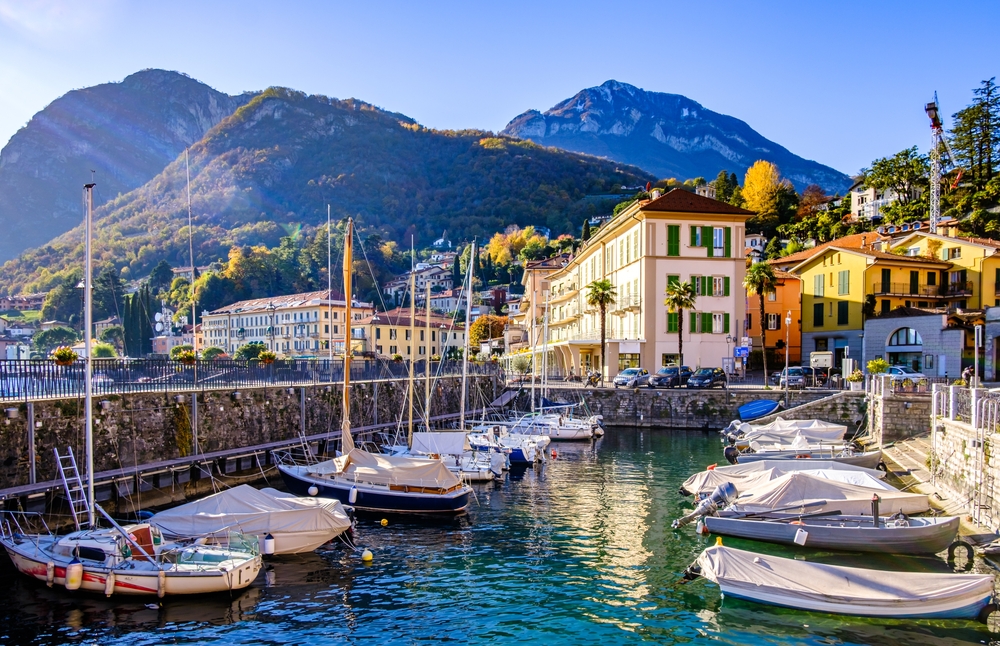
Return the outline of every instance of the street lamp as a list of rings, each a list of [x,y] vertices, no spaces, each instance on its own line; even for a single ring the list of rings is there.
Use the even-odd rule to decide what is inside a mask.
[[[276,309],[272,301],[266,308],[270,314],[270,329],[271,345],[269,349],[272,351],[276,351],[274,338],[275,334],[275,311]]]
[[[735,343],[738,339],[734,336],[727,334],[725,338],[727,345],[727,357],[724,361],[724,367],[727,372],[727,382],[728,380],[728,373],[731,371],[730,368],[734,369],[734,364],[735,364],[733,356],[730,350],[730,343]],[[679,377],[678,381],[681,379]]]
[[[789,376],[788,372],[789,368],[789,341],[790,327],[792,320],[791,313],[788,309],[785,319],[786,334],[785,349],[785,369],[784,373],[785,379],[785,407],[787,408],[789,404]],[[765,380],[767,379],[767,375],[765,375]]]

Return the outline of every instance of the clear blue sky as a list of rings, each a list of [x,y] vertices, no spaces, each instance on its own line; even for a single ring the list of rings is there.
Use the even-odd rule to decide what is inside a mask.
[[[683,94],[710,109],[742,119],[765,136],[804,156],[852,174],[876,158],[916,144],[926,151],[929,134],[922,107],[936,89],[948,116],[968,104],[979,81],[1000,74],[1000,2],[708,2],[343,2],[172,1],[168,2],[0,0],[0,142],[4,143],[40,109],[68,90],[120,79],[144,67],[178,70],[230,94],[278,85],[339,98],[355,97],[406,114],[428,127],[499,129],[529,107],[544,110],[583,89],[613,78],[650,90]]]

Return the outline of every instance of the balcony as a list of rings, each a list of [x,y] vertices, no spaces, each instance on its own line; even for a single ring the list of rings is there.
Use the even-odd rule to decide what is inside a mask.
[[[639,295],[627,294],[625,295],[619,296],[614,305],[609,309],[616,312],[621,313],[629,311],[637,311],[641,308],[642,300]]]
[[[955,282],[943,285],[935,285],[908,283],[877,283],[873,285],[875,295],[898,296],[904,297],[911,296],[931,298],[946,298],[972,295],[973,285],[971,281]]]

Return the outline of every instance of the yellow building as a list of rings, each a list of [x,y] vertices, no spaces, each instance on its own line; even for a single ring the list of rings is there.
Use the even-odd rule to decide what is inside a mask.
[[[834,351],[836,365],[840,366],[844,357],[859,359],[866,356],[862,332],[864,328],[864,304],[874,299],[874,313],[888,312],[898,306],[935,307],[963,297],[963,293],[941,289],[952,265],[948,262],[916,256],[897,255],[868,246],[860,248],[841,248],[835,241],[790,269],[801,278],[802,302],[802,358],[805,363],[812,351]]]
[[[231,357],[240,346],[253,342],[259,342],[282,356],[297,358],[325,358],[332,342],[334,354],[342,354],[349,325],[346,319],[346,302],[341,298],[324,290],[313,292],[241,301],[202,315],[199,350],[213,346],[223,348]],[[373,304],[353,301],[352,317],[355,323],[374,313]]]
[[[668,314],[663,302],[668,281],[693,282],[698,296],[694,311],[684,312],[683,337],[684,363],[693,366],[721,367],[744,332],[746,295],[742,285],[746,269],[744,251],[745,222],[754,213],[676,188],[651,200],[635,202],[594,233],[577,254],[535,273],[526,267],[520,324],[527,325],[547,312],[548,340],[542,337],[544,325],[537,325],[535,342],[529,344],[537,354],[547,344],[549,372],[579,375],[590,368],[600,368],[608,379],[625,367],[640,366],[652,371],[678,359],[678,314]],[[607,309],[607,360],[600,362],[600,310],[587,304],[588,283],[608,278],[616,291],[616,302]]]
[[[413,320],[415,341],[411,341],[410,316],[410,308],[398,308],[387,312],[374,314],[356,322],[352,330],[352,338],[360,344],[362,350],[373,352],[378,355],[391,357],[397,354],[402,356],[404,360],[409,360],[413,354],[414,345],[416,350],[414,358],[419,361],[435,356],[447,357],[450,353],[463,350],[465,342],[465,334],[464,325],[456,324],[451,318],[431,313],[428,321],[426,310],[417,310]],[[355,344],[355,351],[360,349]]]
[[[1000,242],[988,239],[956,237],[920,232],[892,241],[892,251],[911,257],[934,258],[951,264],[944,281],[939,284],[939,290],[949,303],[961,309],[982,309],[1000,304]]]

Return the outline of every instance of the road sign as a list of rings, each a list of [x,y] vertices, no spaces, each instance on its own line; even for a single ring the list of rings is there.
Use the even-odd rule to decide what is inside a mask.
[[[749,348],[745,346],[735,346],[734,349],[734,357],[739,358],[745,358],[749,356]]]
[[[748,336],[744,336],[741,341],[741,345],[743,346],[750,347],[752,344],[751,338]]]

